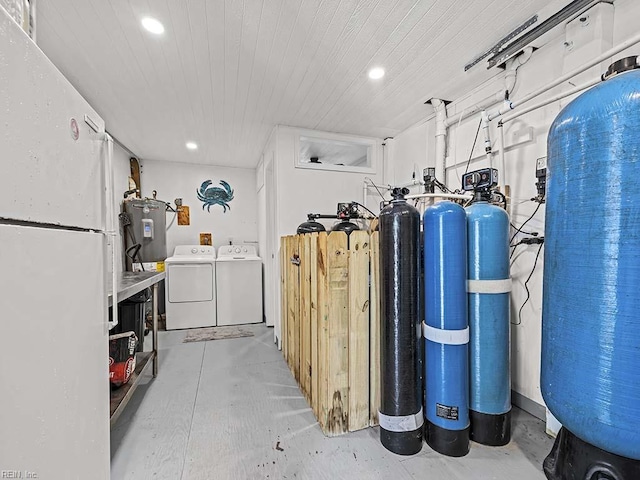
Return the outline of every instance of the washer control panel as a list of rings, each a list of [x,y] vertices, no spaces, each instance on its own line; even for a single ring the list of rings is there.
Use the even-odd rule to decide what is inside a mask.
[[[241,259],[248,257],[256,257],[257,255],[256,247],[253,245],[227,245],[219,248],[219,257],[229,257]]]

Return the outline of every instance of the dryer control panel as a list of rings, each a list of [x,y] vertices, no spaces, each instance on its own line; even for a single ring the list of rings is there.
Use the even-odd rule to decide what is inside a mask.
[[[182,255],[191,256],[215,256],[215,248],[211,246],[197,245],[180,245],[175,247],[174,256],[184,256]]]

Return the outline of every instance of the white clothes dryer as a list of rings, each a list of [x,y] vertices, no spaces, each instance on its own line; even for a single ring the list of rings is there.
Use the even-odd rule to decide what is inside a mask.
[[[191,245],[183,245],[175,247],[174,254],[165,261],[166,279],[165,283],[166,299],[166,326],[168,330],[216,326],[216,255],[215,248],[211,246]]]

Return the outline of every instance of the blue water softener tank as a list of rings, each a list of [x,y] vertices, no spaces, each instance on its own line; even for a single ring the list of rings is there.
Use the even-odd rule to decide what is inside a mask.
[[[423,326],[425,361],[425,398],[426,440],[431,448],[443,454],[457,457],[466,455],[469,451],[469,417],[468,413],[469,387],[468,347],[469,337],[467,306],[467,243],[465,210],[456,203],[445,201],[429,207],[424,214],[424,262],[425,320]]]
[[[563,426],[561,445],[568,444],[570,449],[585,451],[590,459],[598,458],[608,465],[601,470],[625,469],[631,473],[594,478],[640,478],[640,318],[638,306],[640,283],[640,203],[637,198],[640,174],[640,70],[625,70],[638,67],[636,56],[618,61],[609,68],[610,78],[576,98],[562,110],[551,126],[548,141],[547,200],[545,230],[545,254],[543,304],[541,385],[544,401]],[[562,452],[552,451],[553,464],[563,460]],[[556,442],[555,449],[564,447]]]
[[[510,334],[509,293],[511,289],[509,270],[509,219],[504,209],[481,200],[467,207],[468,251],[468,298],[470,341],[469,345],[470,361],[470,402],[471,440],[482,444],[494,446],[506,445],[510,440],[511,428]]]

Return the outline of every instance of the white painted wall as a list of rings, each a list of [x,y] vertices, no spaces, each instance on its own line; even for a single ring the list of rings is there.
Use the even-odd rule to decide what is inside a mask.
[[[428,166],[433,166],[434,150],[434,145],[432,139],[435,133],[432,127],[432,122],[424,120],[395,136],[393,140],[388,141],[391,153],[390,156],[393,160],[393,166],[392,175],[389,181],[392,185],[400,185],[412,181],[412,175],[414,172],[418,180],[422,180],[422,170]],[[419,192],[420,188],[416,186],[415,193]]]
[[[258,233],[259,251],[262,261],[263,291],[263,313],[267,326],[273,326],[273,319],[271,315],[267,315],[266,312],[271,312],[273,308],[271,304],[273,295],[267,294],[264,287],[265,281],[266,266],[268,262],[266,255],[267,250],[266,205],[266,189],[264,183],[264,162],[262,157],[255,171],[256,177],[257,202],[258,208]]]
[[[335,214],[338,202],[358,201],[363,204],[363,178],[368,177],[377,182],[382,182],[382,151],[381,140],[376,139],[376,173],[360,173],[314,170],[295,167],[298,154],[296,150],[296,139],[303,131],[295,128],[279,126],[276,131],[277,201],[276,211],[278,216],[277,223],[279,236],[295,234],[298,225],[307,220],[307,213]],[[369,191],[366,206],[375,211],[379,208],[379,197],[375,191]],[[334,222],[324,222],[330,227]]]
[[[368,177],[377,183],[384,183],[384,155],[381,139],[368,139],[376,142],[375,173],[360,173],[314,170],[295,167],[298,154],[296,150],[296,137],[305,131],[290,127],[278,126],[274,130],[263,152],[263,170],[265,174],[265,206],[266,216],[264,238],[267,245],[271,241],[272,251],[266,253],[272,260],[271,265],[265,265],[265,291],[274,301],[266,301],[265,306],[271,305],[270,311],[265,312],[268,320],[274,322],[276,338],[280,339],[280,303],[279,240],[281,236],[295,234],[299,224],[306,221],[308,213],[336,214],[337,202],[358,201],[377,213],[379,209],[380,198],[376,190],[370,190],[364,202],[364,177]],[[273,171],[273,181],[268,180],[270,167]],[[272,194],[272,206],[269,208],[269,198]],[[324,223],[329,227],[335,222],[329,221]]]
[[[190,226],[179,226],[176,220],[167,232],[167,255],[171,256],[176,246],[183,244],[199,244],[199,233],[204,232],[212,232],[213,244],[217,247],[228,244],[230,239],[235,243],[258,242],[258,202],[255,169],[236,168],[146,160],[143,160],[141,168],[142,197],[151,197],[153,189],[157,191],[157,199],[173,203],[174,199],[179,197],[183,199],[183,205],[190,206]],[[234,198],[229,204],[231,209],[224,213],[221,206],[212,206],[209,213],[202,205],[195,194],[204,180],[211,180],[215,186],[221,180],[227,181],[234,190]],[[172,221],[172,214],[167,213],[167,226]]]
[[[599,4],[590,11],[587,25],[577,24],[578,20],[566,28],[558,27],[550,37],[549,43],[534,52],[532,59],[519,69],[517,82],[512,98],[516,100],[525,94],[552,81],[581,63],[638,33],[635,20],[640,14],[640,4],[631,0],[616,0],[613,7],[608,4]],[[537,205],[529,200],[535,195],[535,160],[546,155],[546,143],[549,127],[568,99],[537,110],[505,125],[506,180],[512,186],[513,206],[512,222],[519,225],[530,216]],[[512,388],[522,395],[542,405],[543,401],[539,386],[540,368],[543,250],[534,274],[529,282],[531,297],[522,312],[521,325],[512,325]],[[420,169],[433,164],[435,121],[432,115],[395,137],[389,158],[393,180],[397,183],[409,182],[416,163]],[[460,177],[464,172],[480,117],[476,115],[449,128],[446,183],[451,189],[460,188]],[[511,274],[514,280],[511,301],[512,323],[518,323],[518,310],[526,298],[524,283],[532,268],[537,249],[535,246],[519,246],[512,265]],[[457,99],[447,108],[450,117],[503,88],[503,73],[497,70],[494,78]],[[488,166],[481,134],[472,155],[470,170]],[[544,232],[544,205],[534,219],[527,224],[526,231]],[[597,77],[607,66],[603,64],[590,70],[571,83],[578,84]],[[640,44],[615,58],[640,54]],[[549,96],[572,86],[568,83],[548,92]],[[494,147],[497,136],[496,122],[492,122],[491,131]],[[573,42],[569,47],[565,46],[566,39]],[[497,150],[493,166],[497,167]]]

